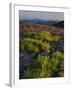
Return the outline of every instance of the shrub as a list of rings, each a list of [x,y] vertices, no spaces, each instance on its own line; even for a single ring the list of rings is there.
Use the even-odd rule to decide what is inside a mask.
[[[52,60],[51,61],[53,65],[52,68],[52,74],[53,78],[55,76],[58,77],[56,76],[61,76],[60,71],[63,75],[64,73],[64,62],[63,53],[62,53],[58,51],[56,52],[52,55]]]
[[[29,52],[38,53],[41,51],[48,51],[50,48],[49,43],[43,43],[42,41],[28,38],[26,38],[22,40],[20,46],[21,51],[25,51]]]

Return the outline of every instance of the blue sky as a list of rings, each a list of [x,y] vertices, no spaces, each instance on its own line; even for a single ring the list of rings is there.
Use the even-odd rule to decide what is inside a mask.
[[[34,19],[47,20],[64,20],[64,13],[62,12],[51,12],[37,11],[28,11],[20,10],[19,13],[19,18],[20,20],[25,19],[29,20]]]

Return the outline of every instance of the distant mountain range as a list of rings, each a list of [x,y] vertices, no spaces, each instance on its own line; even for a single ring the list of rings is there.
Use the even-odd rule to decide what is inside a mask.
[[[22,24],[28,23],[41,24],[52,25],[61,21],[55,21],[53,20],[49,21],[37,19],[32,19],[34,20],[20,20],[19,23]]]

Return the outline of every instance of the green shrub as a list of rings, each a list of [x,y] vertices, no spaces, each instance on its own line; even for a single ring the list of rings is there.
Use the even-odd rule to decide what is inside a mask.
[[[53,65],[52,68],[52,74],[53,78],[54,76],[58,77],[56,76],[62,76],[59,74],[63,73],[61,74],[64,74],[64,62],[63,53],[62,53],[58,51],[56,52],[52,55],[52,60],[51,61]],[[60,73],[60,72],[61,72],[62,73]]]
[[[49,43],[43,43],[42,41],[28,38],[26,38],[22,40],[20,46],[21,51],[25,51],[29,52],[38,53],[41,51],[48,51],[50,48]]]

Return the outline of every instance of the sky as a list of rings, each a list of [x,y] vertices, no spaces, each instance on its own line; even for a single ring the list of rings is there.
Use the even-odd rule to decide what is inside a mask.
[[[28,11],[20,10],[19,13],[19,19],[21,20],[25,20],[23,19],[27,20],[25,19],[30,20],[36,19],[45,20],[61,20],[59,21],[64,20],[64,13],[62,12],[52,12],[38,11]]]

